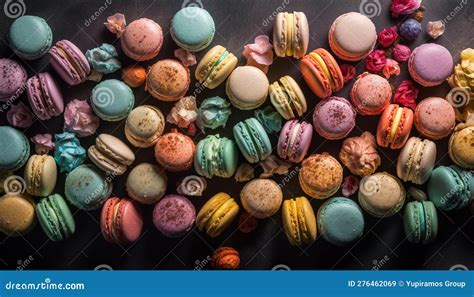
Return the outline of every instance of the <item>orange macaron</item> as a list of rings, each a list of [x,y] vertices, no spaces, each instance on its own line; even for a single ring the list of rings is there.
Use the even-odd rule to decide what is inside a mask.
[[[408,108],[402,107],[396,104],[390,104],[384,111],[380,118],[377,129],[377,144],[383,147],[389,147],[393,149],[399,149],[405,144],[410,134],[413,123],[413,111]]]
[[[192,168],[195,150],[195,144],[191,138],[177,131],[177,129],[172,129],[169,133],[162,135],[158,140],[155,147],[155,156],[159,164],[169,171],[176,172],[187,170]]]
[[[319,48],[314,50],[305,56],[303,58],[300,65],[300,70],[307,84],[316,95],[321,98],[327,98],[334,92],[336,92],[342,89],[344,85],[344,79],[340,68],[337,62],[331,54],[326,50],[322,48]]]

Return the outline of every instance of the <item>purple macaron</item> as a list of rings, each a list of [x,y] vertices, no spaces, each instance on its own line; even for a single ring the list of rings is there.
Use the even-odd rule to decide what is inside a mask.
[[[408,64],[410,75],[416,82],[425,87],[437,86],[444,82],[451,74],[454,66],[452,57],[448,49],[440,45],[433,43],[427,43],[415,48],[411,54]]]
[[[91,69],[86,57],[78,47],[68,40],[61,40],[56,43],[49,51],[51,65],[63,80],[70,85],[77,85],[85,81],[91,71]]]
[[[188,199],[183,196],[177,195],[167,195],[156,204],[153,211],[153,223],[158,230],[166,236],[171,237],[179,237],[183,235],[192,228],[196,217],[196,212],[193,204]]]
[[[313,125],[318,134],[327,139],[332,140],[341,139],[347,136],[354,127],[356,118],[356,111],[349,101],[344,98],[332,96],[334,97],[329,97],[319,102],[316,106],[313,115]]]
[[[64,110],[64,102],[62,94],[58,85],[51,75],[45,72],[29,78],[26,83],[27,89],[27,96],[31,107],[36,116],[41,120],[48,120],[54,116],[58,116],[62,114]]]
[[[15,61],[7,58],[2,58],[0,61],[0,101],[6,101],[13,97],[17,98],[25,90],[24,86],[26,82],[27,78],[27,74],[23,66]]]
[[[287,159],[295,163],[300,163],[304,158],[308,150],[311,143],[313,130],[312,125],[304,121],[300,122],[297,120],[288,120],[285,124],[281,131],[278,142],[277,151],[279,156],[283,159]]]

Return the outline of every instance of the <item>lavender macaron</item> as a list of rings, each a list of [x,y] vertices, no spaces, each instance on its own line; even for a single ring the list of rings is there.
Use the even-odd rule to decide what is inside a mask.
[[[196,213],[194,206],[188,199],[183,196],[177,195],[167,195],[155,205],[153,212],[153,222],[156,228],[167,237],[181,237],[188,231],[191,229],[195,221]]]
[[[427,43],[415,48],[411,54],[408,64],[410,75],[416,82],[425,87],[430,87],[440,85],[451,75],[454,66],[452,57],[448,49],[440,45],[433,43]]]
[[[288,120],[285,124],[280,134],[278,142],[277,150],[278,154],[281,158],[290,160],[292,162],[296,163],[300,163],[304,158],[308,150],[311,143],[313,130],[311,124],[303,121],[301,123],[297,120]]]
[[[7,58],[2,58],[0,61],[0,101],[7,101],[11,98],[17,98],[25,90],[24,86],[26,82],[27,78],[27,74],[23,66],[15,61]]]
[[[26,83],[27,95],[31,108],[37,117],[41,120],[47,120],[55,116],[58,116],[64,112],[64,100],[60,89],[58,85],[51,75],[47,72],[43,72],[28,79]]]
[[[69,85],[77,85],[85,81],[91,71],[90,65],[82,51],[74,44],[67,40],[60,40],[48,51],[51,59],[50,63],[62,79]]]
[[[313,115],[313,125],[318,134],[327,139],[332,140],[341,139],[345,137],[351,132],[355,125],[356,115],[356,110],[346,98],[331,96],[321,101],[316,106]]]

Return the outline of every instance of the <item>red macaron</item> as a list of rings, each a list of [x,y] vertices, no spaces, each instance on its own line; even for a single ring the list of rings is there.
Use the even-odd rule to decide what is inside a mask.
[[[399,149],[405,144],[410,134],[413,123],[413,111],[408,108],[402,107],[396,104],[391,104],[385,109],[380,118],[377,129],[377,144],[383,147],[389,147],[393,149]]]
[[[123,245],[128,244],[137,240],[141,233],[143,225],[143,221],[141,212],[136,203],[129,199],[125,198],[121,199],[121,198],[112,197],[107,200],[102,208],[100,225],[103,236],[109,242]]]

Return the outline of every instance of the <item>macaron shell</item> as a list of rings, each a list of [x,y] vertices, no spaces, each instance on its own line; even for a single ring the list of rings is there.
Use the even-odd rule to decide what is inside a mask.
[[[45,197],[51,194],[56,184],[57,176],[57,167],[54,158],[48,155],[32,155],[28,161],[25,170],[24,178],[28,193],[31,195],[36,196]]]
[[[449,51],[443,46],[433,43],[426,43],[414,49],[411,54],[408,63],[409,72],[413,79],[421,85],[427,87],[435,86],[442,83],[451,75],[454,66],[452,57]]]
[[[115,206],[119,204],[120,198],[112,197],[108,199],[107,199],[104,204],[102,208],[101,213],[100,225],[102,234],[107,242],[114,242],[113,232],[112,230],[114,222],[114,214]]]
[[[52,43],[52,33],[51,29],[44,19],[38,16],[24,15],[15,20],[10,27],[8,37],[10,46],[15,53],[22,58],[28,60],[32,60],[37,59],[44,55],[49,49]]]
[[[75,231],[75,222],[69,208],[63,198],[59,194],[55,194],[43,199],[36,205],[36,211],[39,223],[46,234],[53,241],[61,241],[73,235]]]
[[[168,179],[166,172],[163,168],[149,163],[141,163],[133,168],[128,175],[126,182],[126,190],[130,198],[131,198],[143,204],[153,204],[160,200],[164,195],[166,191]]]
[[[190,76],[189,69],[183,66],[179,61],[172,59],[165,59],[157,62],[150,67],[147,76],[145,89],[154,97],[159,100],[166,101],[176,101],[185,95],[189,87],[190,81]]]
[[[54,116],[58,116],[62,114],[64,110],[64,103],[61,91],[57,83],[49,73],[44,72],[32,77],[27,80],[27,96],[31,107],[36,116],[41,120],[48,120]]]
[[[279,185],[275,181],[268,179],[254,179],[246,184],[242,190],[240,196],[242,205],[246,211],[255,217],[261,219],[270,217],[278,211],[282,203],[283,195]]]
[[[128,199],[123,199],[119,202],[122,204],[119,210],[120,212],[115,220],[120,220],[119,225],[115,225],[121,229],[117,230],[120,232],[125,242],[127,243],[136,241],[140,236],[143,227],[143,223],[142,214],[140,209],[138,205],[132,201]]]
[[[425,232],[426,232],[423,243],[426,244],[433,242],[436,238],[438,233],[438,218],[436,209],[433,203],[429,201],[422,201],[425,217]]]
[[[306,53],[308,49],[309,41],[309,26],[307,18],[304,12],[293,12],[294,22],[295,26],[294,30],[293,43],[293,57],[299,59],[303,57]]]
[[[225,81],[226,78],[230,75],[237,65],[238,61],[234,54],[228,52],[226,56],[222,60],[222,55],[226,52],[226,48],[219,45],[217,45],[207,52],[205,56],[201,60],[196,68],[195,75],[196,79],[210,89],[214,89],[215,88]]]
[[[330,81],[328,77],[324,73],[320,65],[315,61],[313,61],[313,58],[308,55],[301,60],[300,67],[300,72],[302,73],[303,77],[307,84],[316,96],[320,98],[326,98],[332,95],[332,91]]]
[[[342,72],[339,66],[339,65],[333,56],[328,51],[323,48],[319,48],[314,50],[322,59],[323,60],[331,75],[331,77],[334,83],[334,86],[333,91],[335,92],[339,91],[343,88],[344,84],[344,78],[342,74]]]
[[[109,134],[100,134],[96,140],[96,144],[89,147],[88,152],[89,157],[95,165],[106,172],[119,175],[123,174],[126,170],[128,165],[131,165],[135,159],[135,156],[128,146],[119,139]]]
[[[343,169],[339,162],[333,157],[327,153],[323,153],[319,154],[314,154],[305,159],[301,164],[301,168],[298,175],[300,185],[304,192],[311,197],[317,199],[324,199],[330,197],[338,191],[343,179]]]
[[[27,74],[25,69],[22,65],[15,61],[10,59],[4,58],[0,58],[0,101],[6,101],[10,99],[14,96],[17,97],[22,94],[24,90],[24,86],[27,80]]]
[[[430,97],[421,101],[417,106],[415,112],[415,119],[414,124],[418,131],[423,135],[431,139],[436,140],[446,137],[451,133],[455,126],[456,122],[454,109],[448,101],[442,98],[434,97]]]
[[[92,108],[98,117],[106,121],[119,121],[126,118],[133,108],[135,102],[135,98],[133,92],[130,87],[121,81],[116,79],[107,79],[96,85],[92,91],[91,102]]]
[[[211,197],[203,206],[196,217],[196,224],[200,231],[206,232],[211,237],[217,237],[230,225],[237,215],[239,210],[238,204],[226,193],[220,192]]]
[[[465,187],[460,176],[455,172],[452,168],[444,166],[440,166],[434,169],[429,180],[427,184],[427,193],[430,201],[433,202],[436,207],[445,210],[451,210],[455,208],[462,199],[461,194]]]
[[[257,108],[265,102],[268,94],[269,82],[264,72],[257,68],[252,66],[239,66],[232,72],[227,81],[226,86],[226,92],[231,103],[236,107],[243,110],[248,110]]]
[[[173,39],[179,47],[189,51],[200,51],[207,47],[213,40],[215,32],[215,25],[212,16],[205,10],[199,7],[191,6],[187,6],[178,11],[173,17],[171,21],[171,27],[170,32]]]
[[[392,90],[388,80],[378,75],[366,73],[360,75],[354,84],[351,93],[352,102],[360,114],[365,115],[375,115],[379,114],[390,104],[390,100],[392,96]]]
[[[194,206],[188,199],[183,196],[175,195],[168,195],[159,201],[155,206],[153,212],[153,223],[158,230],[166,236],[171,237],[181,237],[188,231],[191,229],[195,221],[196,213]]]
[[[9,126],[0,126],[0,147],[2,147],[2,152],[0,155],[0,171],[15,171],[19,169],[27,162],[30,152],[30,145],[28,140],[24,134],[18,130]]]
[[[130,112],[127,118],[125,126],[125,136],[132,145],[136,147],[149,147],[154,145],[162,134],[165,126],[165,119],[163,114],[158,107],[147,105],[143,105],[137,107]]]
[[[316,132],[323,137],[330,140],[343,138],[349,134],[355,126],[356,112],[349,101],[340,97],[330,97],[319,102],[316,107],[313,114],[313,122]]]
[[[146,61],[152,59],[157,56],[161,49],[163,42],[163,33],[160,25],[152,20],[147,18],[141,18],[134,21],[127,25],[125,31],[121,37],[121,43],[122,49],[127,56],[137,61]]]
[[[287,158],[292,162],[296,163],[300,163],[305,156],[308,150],[311,143],[313,130],[311,124],[304,122],[298,125],[298,120],[296,120],[286,122],[281,132],[277,147],[277,151],[279,156],[284,159]]]
[[[32,229],[36,222],[35,211],[35,204],[31,197],[27,194],[9,195],[8,194],[0,197],[0,232],[1,232],[8,236],[13,237],[24,235]]]
[[[434,167],[436,160],[436,144],[429,140],[425,140],[415,137],[410,137],[400,153],[397,162],[397,176],[406,182],[410,181],[416,184],[424,184],[428,179]]]
[[[463,124],[459,124],[456,128],[454,133],[451,135],[449,143],[449,154],[452,161],[459,166],[468,169],[474,169],[474,125],[468,126]]]
[[[267,158],[272,152],[272,148],[270,140],[265,130],[258,120],[254,118],[250,118],[238,123],[234,126],[233,130],[233,134],[236,142],[239,149],[249,163],[255,163],[263,160]]]
[[[112,158],[108,155],[99,150],[96,146],[90,146],[87,151],[88,157],[98,168],[107,173],[110,173],[114,175],[121,175],[125,173],[127,166],[123,164],[118,163]]]
[[[397,149],[402,148],[408,139],[410,134],[413,123],[413,112],[411,109],[402,107],[396,104],[391,104],[384,110],[379,120],[377,128],[377,135],[376,133],[377,144],[383,147],[389,147],[393,149]],[[397,124],[394,120],[395,119],[397,112],[399,108],[402,108],[401,116]],[[393,139],[391,138],[391,134],[392,128],[395,133]]]
[[[186,170],[192,168],[195,150],[195,145],[192,139],[185,135],[176,131],[161,135],[155,147],[155,156],[159,164],[160,164],[168,170],[174,172]]]
[[[85,81],[91,70],[89,63],[80,49],[73,43],[67,40],[61,40],[56,43],[49,51],[51,65],[63,80],[70,85],[77,85]]]
[[[421,238],[421,230],[419,215],[420,217],[419,210],[419,205],[422,202],[415,201],[407,203],[404,212],[404,229],[406,238],[408,242],[414,243],[418,243]]]
[[[296,112],[297,116],[302,116],[307,110],[307,104],[305,96],[303,92],[297,82],[290,76],[285,76],[280,78],[280,82],[286,92],[291,100],[291,106]]]

